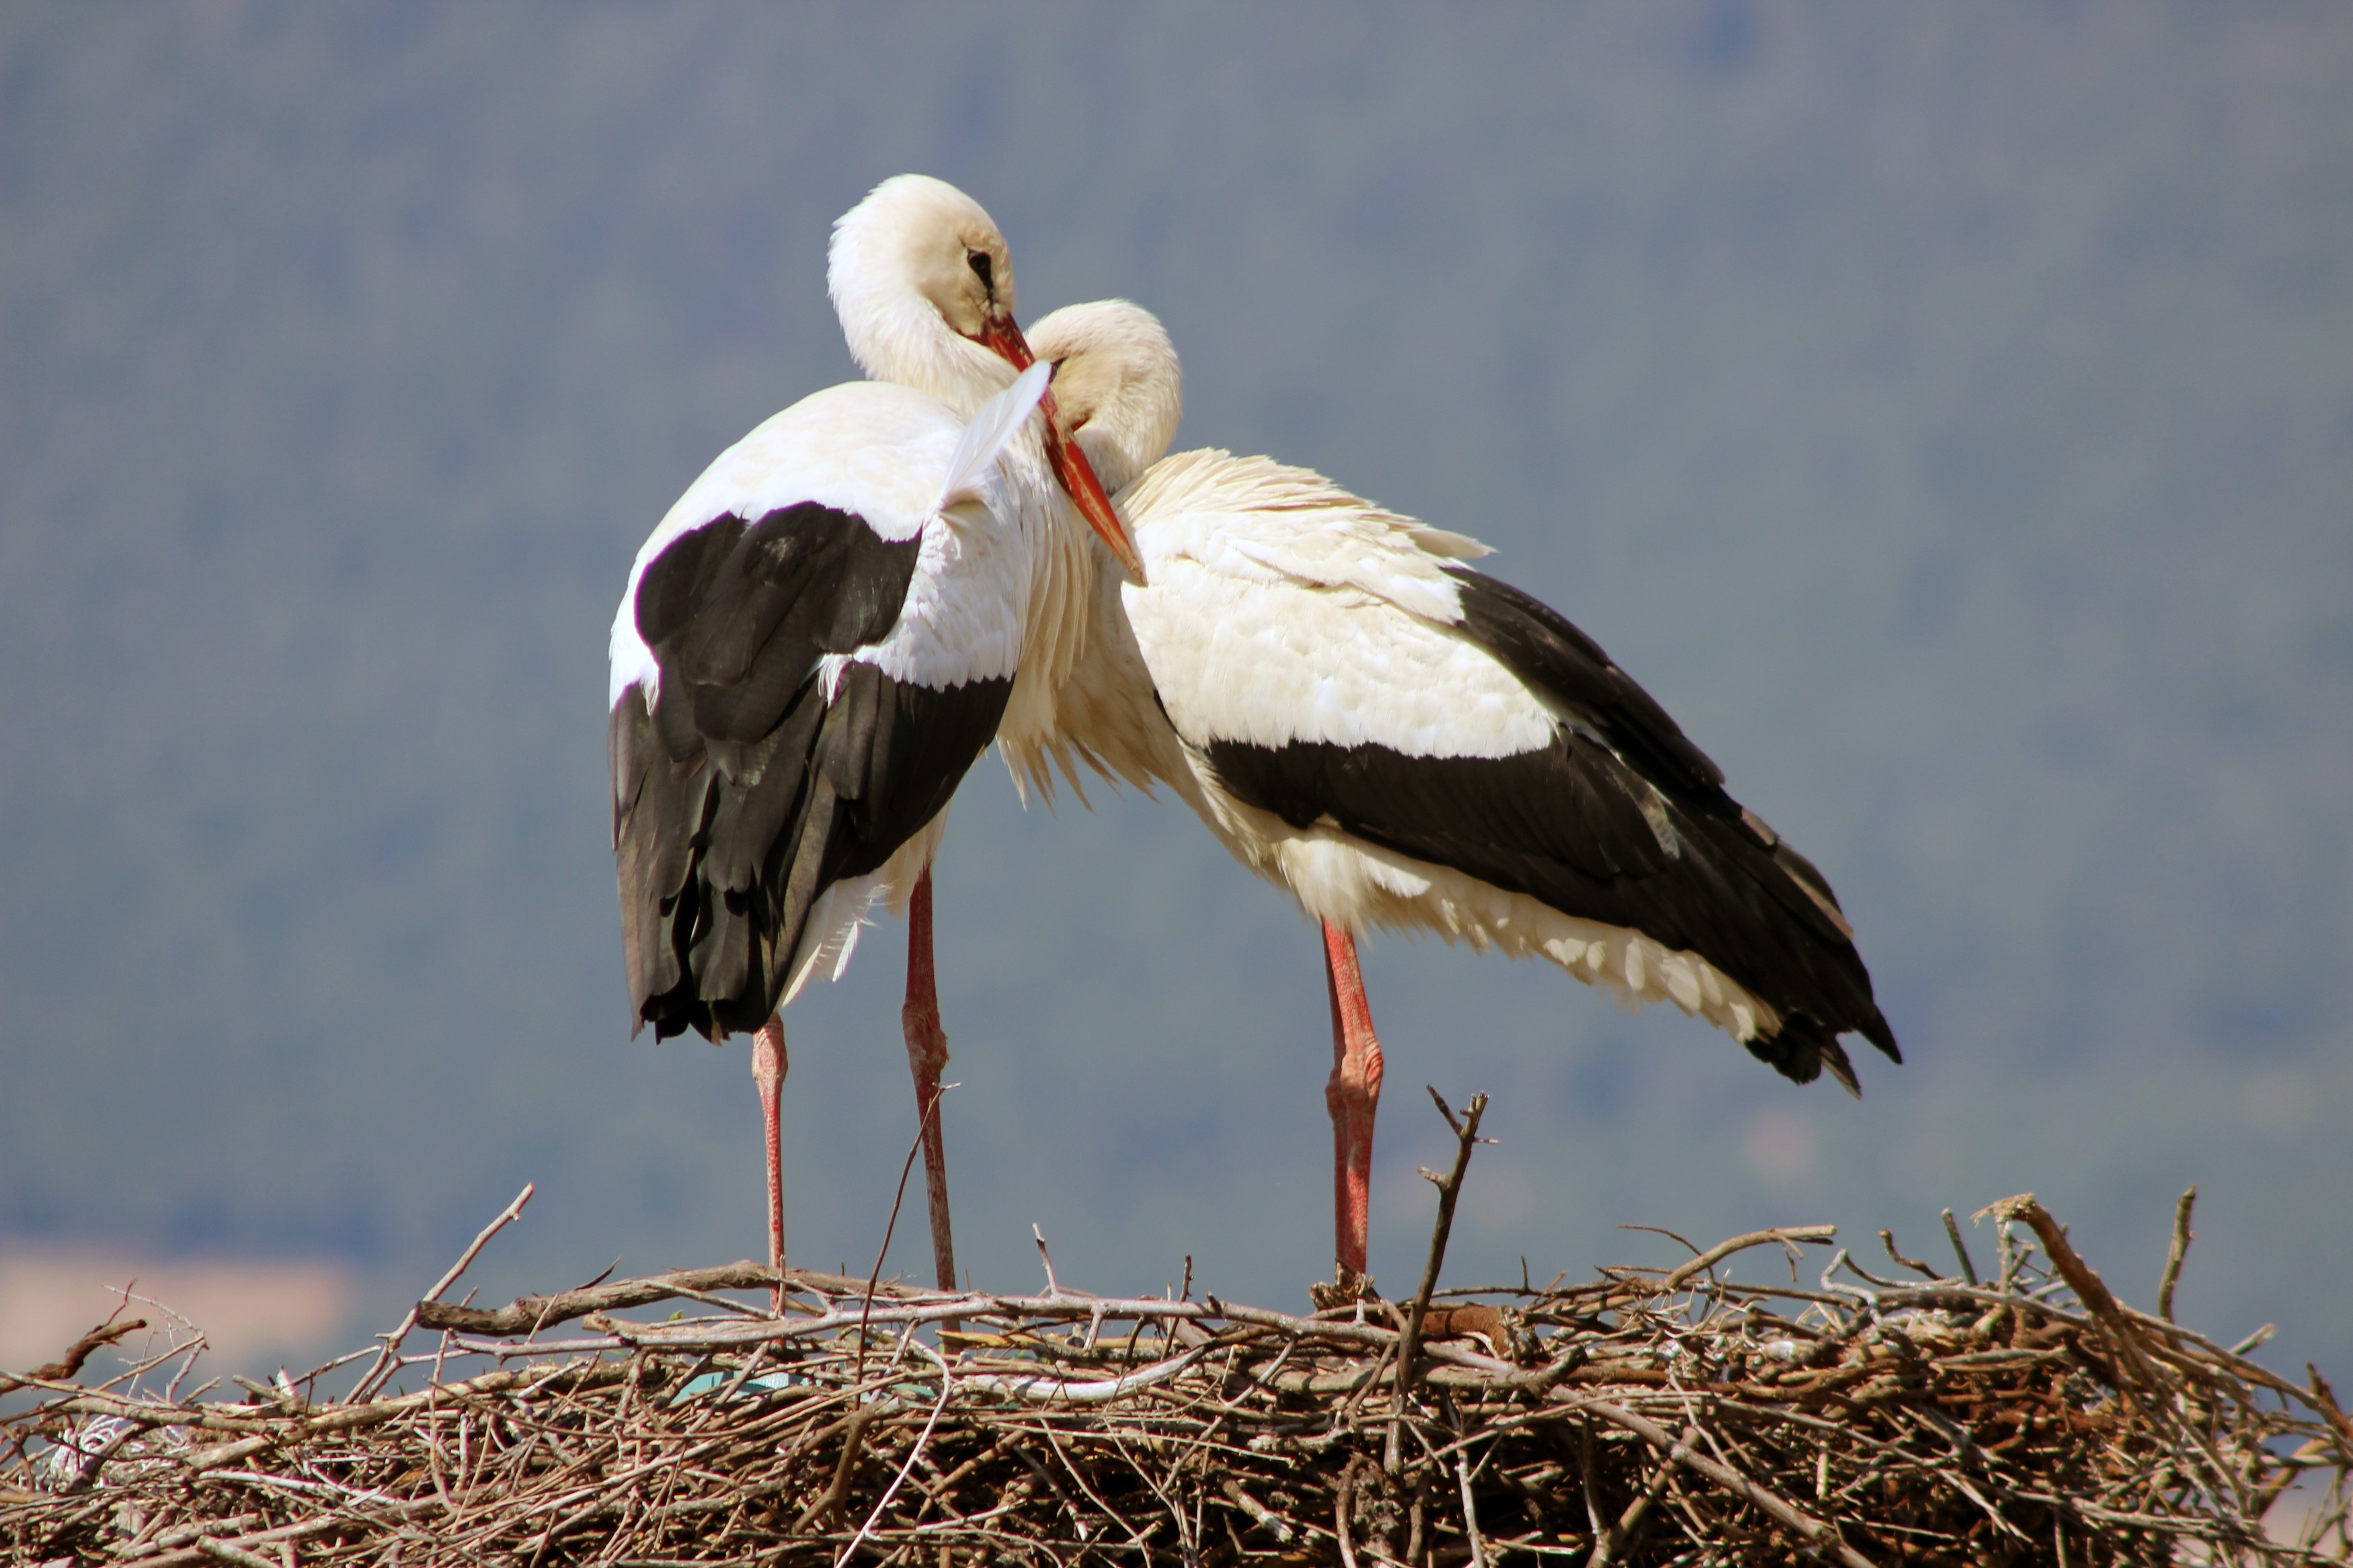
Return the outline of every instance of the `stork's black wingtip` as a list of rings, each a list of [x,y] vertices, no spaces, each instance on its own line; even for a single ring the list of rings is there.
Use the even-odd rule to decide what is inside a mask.
[[[1883,1014],[1874,1008],[1872,1016],[1860,1031],[1881,1053],[1893,1062],[1901,1065],[1905,1059],[1893,1031]]]

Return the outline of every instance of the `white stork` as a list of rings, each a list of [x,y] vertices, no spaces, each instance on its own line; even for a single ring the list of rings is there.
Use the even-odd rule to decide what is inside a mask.
[[[848,963],[861,920],[878,901],[911,912],[908,998],[902,1016],[925,1148],[936,1270],[944,1287],[955,1282],[937,1100],[946,1054],[933,975],[929,871],[956,783],[1001,726],[1018,735],[1051,725],[1053,695],[1082,639],[1092,567],[1078,511],[1131,563],[1135,557],[1085,458],[1053,427],[1048,393],[1015,322],[1012,268],[1002,235],[971,198],[935,180],[905,175],[881,184],[837,225],[828,266],[830,289],[854,356],[877,380],[827,388],[774,416],[719,457],[672,508],[638,553],[613,626],[610,693],[615,838],[628,973],[637,1024],[662,1037],[691,1028],[714,1040],[750,1030],[765,1128],[771,1260],[782,1270],[780,1092],[787,1065],[780,1010],[813,975],[832,978]],[[1050,418],[1027,419],[1041,395]]]
[[[1383,1065],[1357,964],[1355,935],[1372,927],[1424,931],[1515,957],[1544,957],[1630,1005],[1663,999],[1717,1026],[1788,1079],[1809,1083],[1825,1068],[1853,1093],[1861,1090],[1839,1035],[1853,1031],[1901,1061],[1840,907],[1819,870],[1725,792],[1723,773],[1592,640],[1548,606],[1465,563],[1487,547],[1384,510],[1306,470],[1211,449],[1160,458],[1182,411],[1179,363],[1156,318],[1123,300],[1057,310],[1032,331],[1035,352],[1056,363],[1060,417],[1111,487],[1145,562],[1149,585],[1101,579],[1087,650],[1060,700],[1061,731],[1045,745],[1007,750],[1028,780],[1050,789],[1049,757],[1078,784],[1077,762],[1139,784],[1168,784],[1244,865],[1290,891],[1322,925],[1335,1061],[1325,1096],[1335,1130],[1336,1257],[1350,1279],[1365,1273],[1371,1139]]]

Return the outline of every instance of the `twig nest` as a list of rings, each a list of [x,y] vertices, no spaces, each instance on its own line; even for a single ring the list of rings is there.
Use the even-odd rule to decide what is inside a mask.
[[[1461,1298],[1426,1289],[1411,1376],[1399,1377],[1407,1310],[1357,1282],[1317,1316],[1166,1298],[955,1296],[797,1273],[784,1315],[766,1310],[767,1275],[753,1264],[606,1284],[492,1310],[434,1305],[416,1317],[433,1334],[380,1390],[338,1398],[321,1375],[234,1400],[159,1395],[133,1379],[32,1382],[0,1425],[0,1559],[176,1568],[206,1562],[439,1563],[978,1562],[1397,1563],[1435,1568],[1535,1551],[1613,1562],[2290,1562],[2346,1561],[2353,1431],[2324,1379],[2291,1380],[2112,1296],[2031,1199],[2005,1207],[2000,1278],[1878,1279],[1841,1258],[1837,1289],[1735,1279],[1733,1246],[1672,1270],[1618,1268],[1593,1281]],[[1818,1227],[1735,1241],[1822,1244]],[[1780,1273],[1779,1254],[1737,1255]]]

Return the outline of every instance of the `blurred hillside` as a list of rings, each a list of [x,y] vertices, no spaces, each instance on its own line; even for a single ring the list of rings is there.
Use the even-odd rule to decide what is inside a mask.
[[[1124,293],[1161,312],[1187,359],[1187,443],[1268,450],[1500,548],[1493,567],[1578,620],[1729,770],[1736,791],[1823,866],[1852,915],[1909,1063],[1864,1062],[1868,1100],[1788,1086],[1680,1016],[1627,1017],[1557,973],[1386,939],[1366,959],[1390,1065],[1373,1262],[1393,1289],[1418,1270],[1435,1126],[1419,1085],[1497,1096],[1454,1255],[1467,1277],[1665,1255],[1621,1220],[1705,1236],[1820,1218],[1927,1247],[1937,1211],[2035,1188],[2146,1301],[2179,1188],[2204,1193],[2183,1313],[2229,1337],[2277,1319],[2284,1359],[2353,1364],[2340,1216],[2353,1194],[2353,17],[2339,8],[2109,5],[1913,13],[1744,6],[1103,10],[221,4],[154,9],[16,4],[0,27],[0,1240],[342,1260],[375,1280],[364,1316],[385,1320],[530,1177],[542,1196],[493,1255],[487,1290],[757,1251],[757,1127],[742,1048],[628,1040],[604,800],[604,632],[638,542],[710,457],[776,407],[852,372],[822,291],[826,226],[881,176],[920,168],[972,190],[1011,238],[1026,320],[1067,300]],[[1182,1269],[1242,1299],[1292,1300],[1329,1254],[1324,991],[1312,931],[1175,807],[1122,796],[1024,812],[993,761],[961,795],[939,879],[959,1254],[984,1283],[1029,1282],[1034,1218],[1071,1283],[1143,1289]],[[810,1263],[871,1258],[913,1121],[897,1024],[901,935],[884,927],[845,982],[795,1007],[787,1105],[793,1247]]]

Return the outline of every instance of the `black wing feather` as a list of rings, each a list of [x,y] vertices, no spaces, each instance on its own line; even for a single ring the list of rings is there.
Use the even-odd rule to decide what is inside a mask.
[[[1902,1059],[1842,915],[1820,874],[1724,791],[1722,773],[1651,698],[1571,623],[1529,595],[1475,571],[1449,568],[1462,586],[1461,632],[1573,716],[1546,748],[1504,757],[1409,756],[1386,747],[1295,742],[1272,748],[1212,737],[1203,749],[1224,786],[1240,798],[1302,829],[1326,816],[1355,837],[1416,858],[1450,867],[1573,915],[1641,931],[1670,948],[1694,952],[1782,1014],[1780,1029],[1747,1047],[1788,1078],[1810,1082],[1826,1066],[1852,1089],[1855,1079],[1837,1035],[1855,1030],[1892,1058]]]
[[[1510,584],[1465,566],[1446,568],[1459,584],[1462,615],[1459,627],[1525,681],[1585,711],[1612,747],[1634,759],[1646,775],[1692,792],[1722,796],[1725,775],[1717,764],[1688,739],[1655,699],[1625,674],[1587,634],[1546,605]]]
[[[679,537],[641,573],[633,614],[660,674],[650,712],[638,687],[627,689],[611,717],[615,838],[626,957],[636,1019],[664,1037],[692,1028],[711,1038],[757,1028],[776,1008],[814,903],[833,882],[874,870],[936,814],[994,732],[1010,689],[1010,678],[935,690],[896,680],[871,664],[851,661],[830,695],[817,679],[818,659],[881,641],[896,624],[913,577],[921,540],[885,541],[856,515],[807,501],[746,522],[731,513]]]

